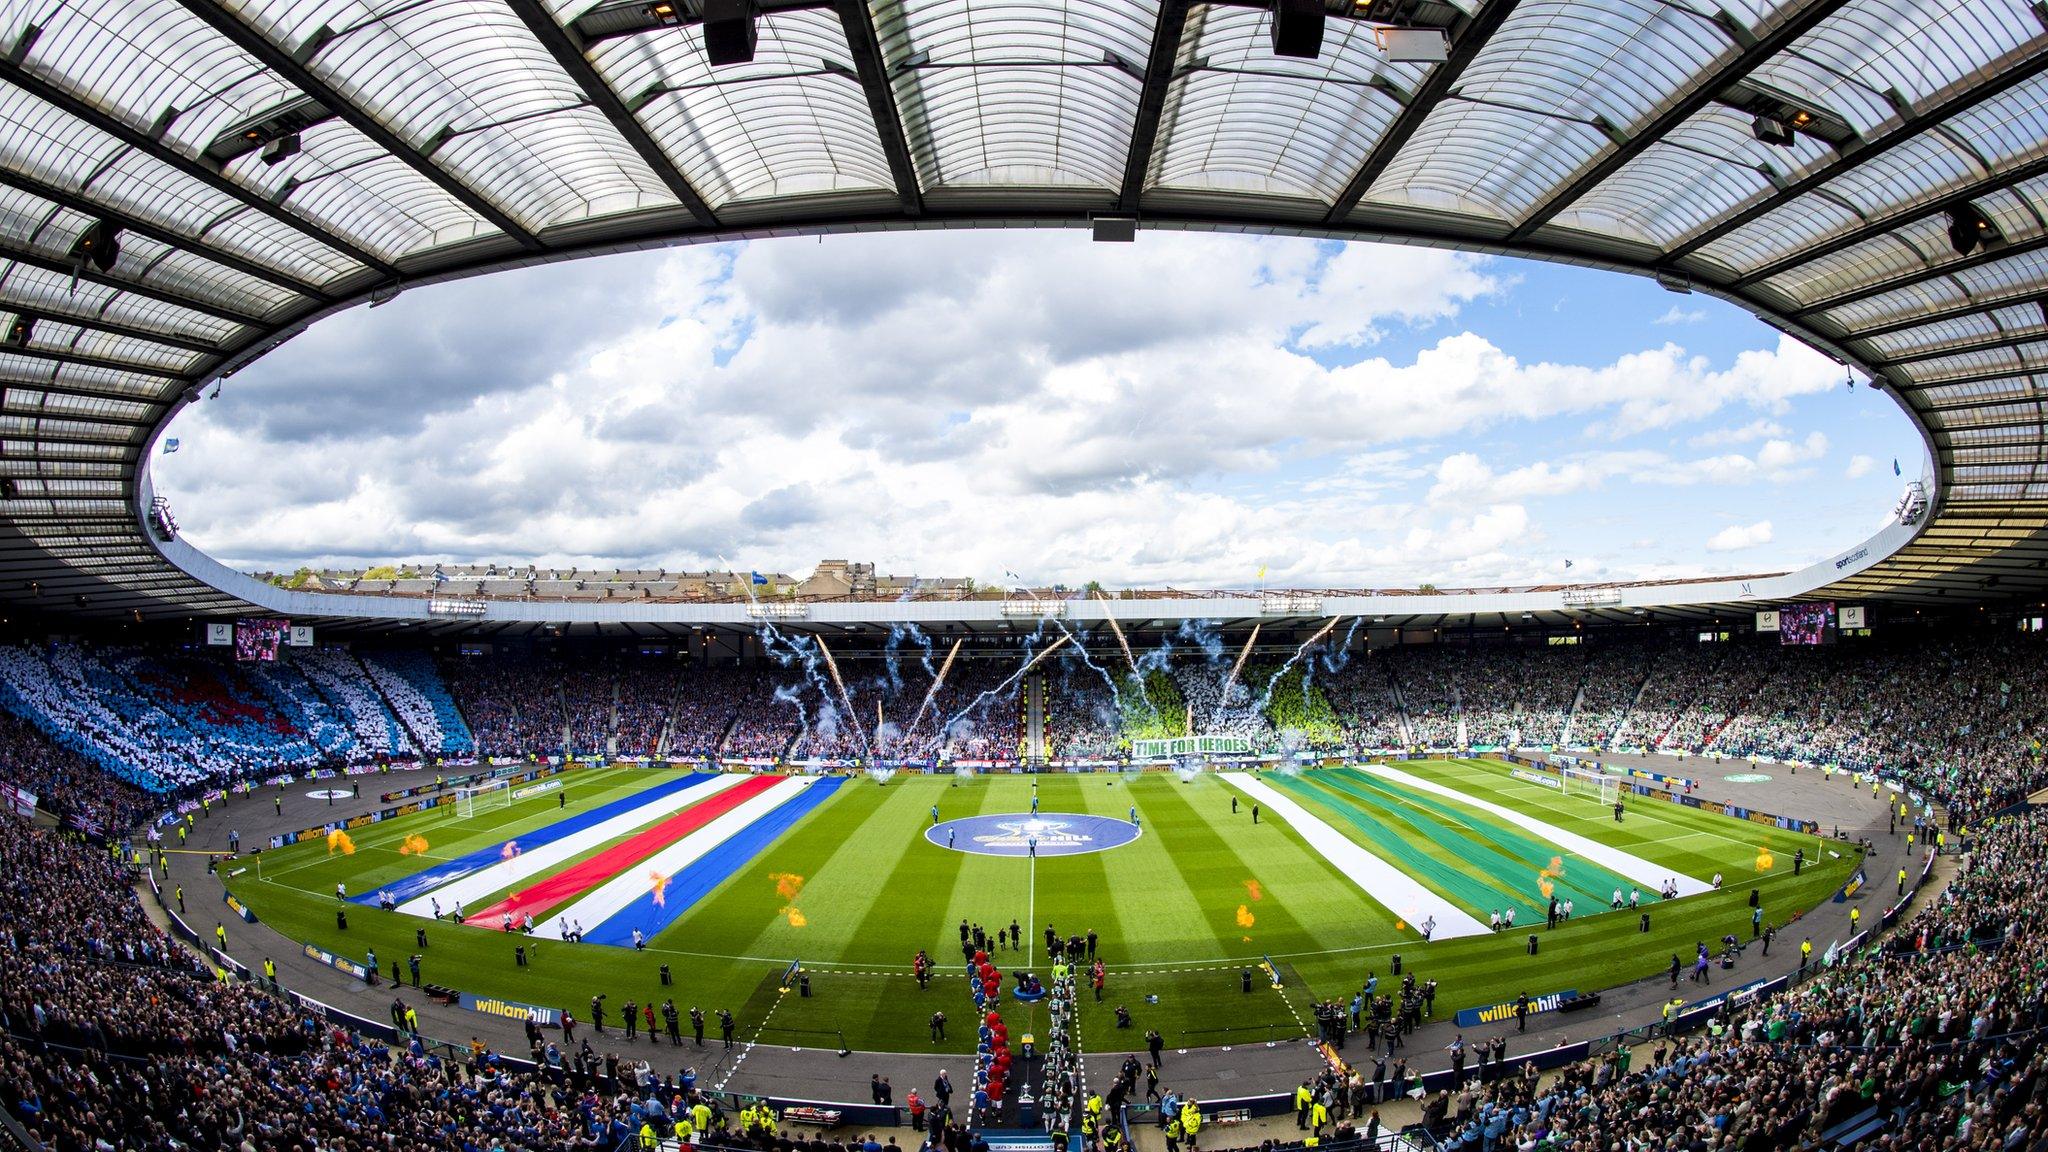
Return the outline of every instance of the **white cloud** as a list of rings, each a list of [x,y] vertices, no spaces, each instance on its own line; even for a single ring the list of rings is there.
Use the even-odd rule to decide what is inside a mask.
[[[1675,486],[1790,476],[1827,451],[1825,436],[1796,440],[1769,417],[1836,382],[1832,363],[1787,338],[1719,365],[1670,344],[1588,365],[1522,361],[1482,335],[1447,327],[1463,306],[1514,282],[1500,262],[1424,249],[1149,233],[1139,246],[1092,245],[1062,233],[942,233],[696,248],[579,264],[559,300],[544,270],[408,292],[389,308],[340,317],[231,380],[225,399],[191,408],[173,426],[185,449],[160,463],[158,481],[196,542],[241,567],[427,558],[701,567],[719,560],[802,572],[824,554],[870,559],[893,571],[992,577],[1007,568],[1069,582],[1240,583],[1265,564],[1274,582],[1506,582],[1548,571],[1535,502],[1623,481]],[[1609,436],[1754,415],[1758,453],[1687,461],[1624,446],[1545,461],[1462,450],[1430,465],[1430,440],[1585,419]],[[1416,352],[1348,355],[1400,327],[1445,327]],[[1290,472],[1302,460],[1323,461],[1314,477]]]
[[[1787,436],[1788,430],[1777,421],[1759,418],[1741,426],[1716,429],[1690,437],[1686,443],[1696,447],[1718,447],[1751,442],[1762,439]]]
[[[1732,525],[1711,536],[1706,544],[1707,550],[1715,552],[1723,552],[1743,550],[1769,543],[1773,540],[1772,523],[1766,519],[1747,526]]]
[[[1674,304],[1663,314],[1652,322],[1659,326],[1689,325],[1703,323],[1709,318],[1707,312],[1702,309],[1682,311]]]
[[[1870,473],[1875,468],[1875,460],[1867,454],[1857,454],[1852,456],[1845,472],[1846,479],[1857,479]]]

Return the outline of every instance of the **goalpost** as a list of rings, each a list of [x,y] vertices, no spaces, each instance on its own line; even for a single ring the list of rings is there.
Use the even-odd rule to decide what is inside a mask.
[[[1603,772],[1571,767],[1559,768],[1562,792],[1568,795],[1576,795],[1597,799],[1603,806],[1612,807],[1619,799],[1619,780]]]
[[[508,781],[492,781],[473,787],[456,789],[455,800],[456,817],[460,819],[473,818],[479,807],[487,810],[509,808],[511,791]]]

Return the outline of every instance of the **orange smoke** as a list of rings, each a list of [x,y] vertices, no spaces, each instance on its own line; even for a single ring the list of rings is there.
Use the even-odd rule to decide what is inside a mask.
[[[398,850],[401,855],[412,855],[423,854],[429,850],[429,842],[421,835],[414,833],[406,836],[400,845]]]
[[[1247,889],[1250,899],[1255,902],[1259,901],[1263,898],[1262,887],[1256,879],[1248,879],[1243,882],[1243,886]]]
[[[657,872],[650,872],[649,876],[653,900],[653,904],[657,907],[665,907],[665,890],[671,878]]]
[[[1236,911],[1236,924],[1242,928],[1251,928],[1255,922],[1255,918],[1246,905],[1240,904]]]
[[[807,925],[808,921],[802,912],[793,906],[781,910],[786,915],[787,921],[791,927],[801,928]]]
[[[772,873],[769,878],[775,883],[778,896],[786,902],[793,902],[800,893],[806,877],[791,873]]]
[[[1405,921],[1397,919],[1395,926],[1397,931],[1403,931],[1406,929],[1406,925]]]
[[[351,837],[344,830],[336,829],[330,831],[327,835],[327,852],[331,855],[338,851],[345,855],[353,855],[356,850]]]
[[[1774,866],[1774,857],[1768,846],[1758,848],[1758,853],[1756,859],[1756,870],[1760,872],[1771,870]]]
[[[1547,866],[1538,873],[1538,887],[1543,897],[1547,900],[1554,896],[1556,889],[1555,880],[1561,878],[1564,873],[1562,858],[1554,855]]]

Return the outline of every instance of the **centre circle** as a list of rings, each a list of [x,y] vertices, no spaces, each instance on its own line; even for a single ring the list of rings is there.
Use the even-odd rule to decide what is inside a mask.
[[[937,846],[971,854],[1008,857],[1046,857],[1080,855],[1124,846],[1141,836],[1141,826],[1131,821],[1102,816],[1064,813],[1015,813],[975,816],[939,822],[925,829],[925,838]]]

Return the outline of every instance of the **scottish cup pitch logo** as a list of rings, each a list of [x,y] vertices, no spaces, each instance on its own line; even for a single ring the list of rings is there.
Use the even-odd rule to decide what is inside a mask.
[[[1108,817],[1063,813],[1049,813],[1040,815],[1012,814],[970,817],[938,823],[924,830],[927,840],[937,846],[963,852],[1010,857],[1074,855],[1100,851],[1130,843],[1142,833],[1139,825]]]

